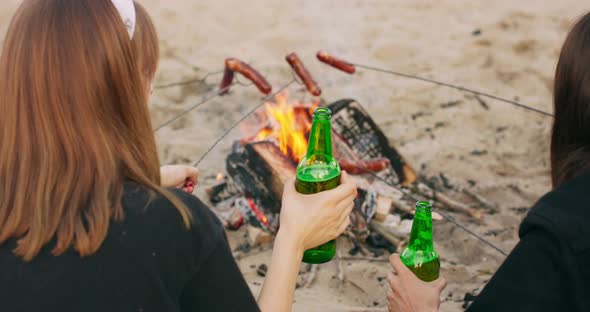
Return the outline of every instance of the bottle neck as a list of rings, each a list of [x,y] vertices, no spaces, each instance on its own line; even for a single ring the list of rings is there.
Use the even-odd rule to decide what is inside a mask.
[[[331,131],[330,116],[318,115],[317,112],[314,116],[313,121],[310,132],[309,140],[309,144],[307,153],[307,157],[318,154],[331,156],[333,152],[332,149]]]
[[[409,247],[413,247],[417,250],[428,251],[434,251],[433,241],[431,205],[427,202],[418,202],[416,206],[415,216],[414,217],[409,244]]]

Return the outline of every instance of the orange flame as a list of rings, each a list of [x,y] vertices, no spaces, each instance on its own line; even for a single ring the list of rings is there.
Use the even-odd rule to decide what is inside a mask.
[[[290,103],[287,90],[275,95],[275,103],[265,103],[267,120],[269,124],[261,129],[255,137],[256,141],[272,139],[276,140],[282,153],[297,162],[299,162],[306,152],[308,147],[308,141],[307,136],[311,126],[311,113],[318,105],[317,103],[307,104],[303,104],[298,101],[293,101]]]

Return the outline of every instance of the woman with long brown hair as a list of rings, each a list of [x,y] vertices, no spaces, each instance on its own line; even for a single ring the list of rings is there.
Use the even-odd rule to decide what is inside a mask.
[[[577,21],[571,30],[562,48],[555,76],[554,89],[554,118],[551,141],[551,173],[553,189],[534,205],[522,222],[519,231],[520,241],[468,310],[473,312],[486,311],[590,311],[590,17],[590,12]],[[440,293],[446,284],[443,278],[431,283],[419,281],[401,262],[397,254],[390,258],[396,274],[390,277],[391,289],[388,298],[390,311],[437,311],[440,301]]]
[[[304,250],[321,244],[338,236],[349,223],[348,218],[356,193],[356,186],[343,174],[341,187],[314,195],[300,195],[294,189],[293,181],[286,182],[279,230],[267,278],[257,305],[233,258],[220,222],[204,204],[186,192],[193,192],[184,180],[196,181],[196,173],[187,167],[160,167],[148,109],[148,99],[158,60],[158,40],[149,16],[140,5],[130,0],[25,0],[14,16],[4,41],[0,67],[0,311],[259,311],[290,311],[298,270]]]

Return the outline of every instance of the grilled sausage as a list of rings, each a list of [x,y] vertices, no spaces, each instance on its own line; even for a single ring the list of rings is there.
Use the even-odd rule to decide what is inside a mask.
[[[328,52],[321,50],[316,55],[318,59],[322,62],[340,70],[349,74],[354,74],[356,70],[355,66],[328,53]]]
[[[309,72],[305,67],[295,52],[287,54],[286,59],[297,75],[302,81],[305,85],[307,90],[314,96],[320,96],[322,91],[315,81],[314,81]]]

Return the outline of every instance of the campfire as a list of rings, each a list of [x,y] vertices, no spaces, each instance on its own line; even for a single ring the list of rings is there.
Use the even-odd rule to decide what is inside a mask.
[[[481,211],[475,210],[436,191],[437,187],[429,184],[426,178],[418,176],[359,103],[348,98],[326,105],[332,112],[332,137],[334,155],[343,169],[355,177],[358,187],[358,195],[351,218],[353,223],[345,233],[352,246],[349,251],[350,255],[376,256],[393,251],[403,245],[409,236],[414,202],[403,193],[386,185],[391,184],[406,188],[417,197],[430,199],[434,202],[434,206],[466,214],[477,219],[481,218]],[[289,97],[287,92],[278,93],[273,102],[265,103],[265,110],[260,110],[242,125],[242,138],[236,141],[226,159],[226,174],[219,174],[218,179],[219,183],[206,191],[228,230],[236,230],[247,226],[248,248],[269,243],[277,230],[284,182],[295,175],[297,164],[306,152],[314,108],[320,106],[319,102],[303,103]],[[436,213],[432,213],[435,221],[443,218]]]
[[[218,175],[219,184],[207,189],[210,200],[215,206],[228,229],[235,230],[247,225],[250,245],[264,244],[272,240],[272,235],[276,233],[284,183],[287,179],[294,176],[297,164],[306,152],[313,111],[321,104],[317,102],[303,103],[290,97],[286,91],[276,95],[274,101],[265,103],[265,109],[258,112],[245,122],[242,128],[243,137],[232,144],[232,149],[226,160],[227,174]],[[417,180],[416,172],[409,166],[361,105],[353,100],[341,100],[326,106],[332,110],[332,118],[334,153],[342,168],[354,176],[359,186],[359,195],[355,202],[352,224],[346,234],[354,246],[352,253],[377,254],[379,248],[394,249],[407,236],[409,229],[408,223],[400,227],[400,217],[391,214],[394,209],[400,210],[403,216],[411,217],[412,203],[403,199],[403,194],[385,186],[380,180],[407,187]],[[378,244],[374,241],[387,242]]]

